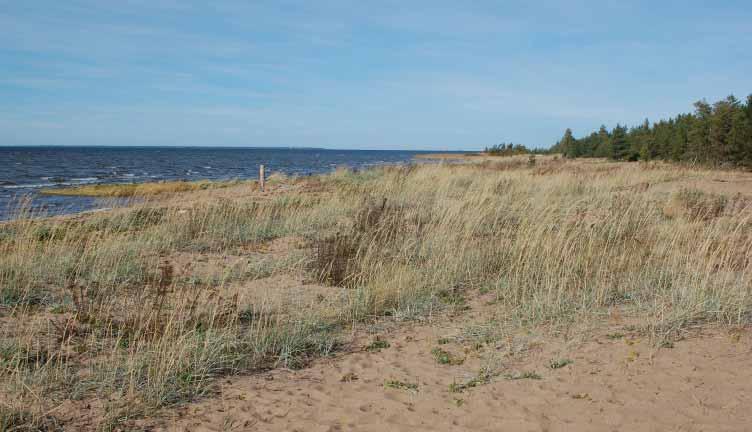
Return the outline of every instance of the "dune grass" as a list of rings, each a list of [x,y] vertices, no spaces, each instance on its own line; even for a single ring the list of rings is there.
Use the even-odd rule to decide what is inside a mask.
[[[549,158],[533,163],[510,161],[380,168],[358,172],[342,170],[326,176],[293,181],[288,192],[264,198],[204,199],[186,207],[190,194],[179,202],[156,200],[76,219],[18,220],[0,226],[0,408],[0,419],[78,424],[77,416],[52,410],[63,402],[79,408],[97,399],[106,401],[94,406],[100,430],[110,429],[132,417],[148,416],[159,408],[205,396],[219,377],[282,366],[296,368],[338,349],[353,326],[379,319],[419,320],[481,292],[491,294],[503,320],[518,326],[597,320],[607,309],[620,308],[640,318],[650,335],[670,339],[689,324],[709,322],[735,326],[748,324],[752,316],[752,208],[744,196],[720,197],[687,187],[664,193],[646,186],[714,176],[710,172],[665,165],[568,162]],[[279,287],[275,274],[318,282],[324,294]],[[275,253],[274,244],[293,238],[295,244]],[[265,283],[271,288],[262,295],[247,294]],[[200,270],[203,262],[218,263]]]
[[[237,185],[241,182],[237,180],[225,181],[218,181],[201,180],[197,181],[166,181],[142,183],[104,184],[83,185],[77,186],[54,188],[42,188],[39,193],[50,195],[81,196],[118,198],[129,197],[149,196],[170,193],[184,192],[228,187]]]

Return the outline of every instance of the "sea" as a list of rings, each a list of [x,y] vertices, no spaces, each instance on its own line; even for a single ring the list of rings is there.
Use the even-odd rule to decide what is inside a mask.
[[[356,170],[386,164],[404,164],[416,162],[415,156],[427,152],[393,150],[344,150],[301,148],[219,148],[197,147],[74,147],[70,146],[30,147],[0,147],[0,220],[12,219],[21,214],[43,216],[66,214],[99,209],[112,205],[113,201],[89,197],[45,195],[39,193],[39,189],[91,184],[151,182],[170,180],[200,180],[257,179],[259,165],[264,163],[267,173],[280,172],[288,175],[303,176],[330,172],[339,167],[348,167]]]

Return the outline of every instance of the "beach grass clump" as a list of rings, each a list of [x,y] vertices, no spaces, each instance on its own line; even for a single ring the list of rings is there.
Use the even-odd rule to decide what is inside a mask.
[[[0,431],[27,432],[35,432],[39,431],[48,432],[56,432],[64,430],[63,426],[54,416],[34,413],[10,406],[6,406],[0,405]]]
[[[528,379],[535,380],[540,380],[542,379],[541,375],[533,371],[524,371],[520,372],[511,373],[503,375],[506,380],[524,380]]]
[[[554,369],[559,369],[567,366],[573,363],[573,360],[566,358],[562,358],[558,359],[552,359],[549,363],[549,368]]]
[[[670,217],[683,217],[692,221],[700,221],[709,220],[722,215],[729,201],[728,197],[719,194],[707,193],[695,188],[684,188],[674,193],[664,209],[664,213]]]
[[[436,362],[442,365],[459,365],[463,364],[465,359],[454,354],[448,351],[438,347],[435,348],[430,351]]]
[[[382,350],[390,347],[389,342],[377,336],[372,342],[365,347],[365,350],[371,352],[378,352]]]
[[[412,383],[399,380],[388,380],[384,382],[384,387],[393,389],[413,391],[417,391],[419,387],[417,383]]]
[[[490,367],[487,365],[482,367],[476,375],[466,381],[458,383],[454,382],[450,384],[449,389],[450,393],[460,393],[472,388],[487,384],[491,382],[495,378],[502,374],[497,368]]]

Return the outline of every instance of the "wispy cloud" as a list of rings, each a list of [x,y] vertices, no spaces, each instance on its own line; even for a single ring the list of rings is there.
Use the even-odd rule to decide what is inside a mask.
[[[448,0],[361,2],[326,0],[318,2],[221,0],[210,4],[172,0],[127,0],[116,4],[92,0],[48,1],[5,3],[0,14],[0,144],[131,144],[320,145],[343,147],[479,148],[506,139],[533,145],[551,145],[568,126],[582,133],[602,123],[636,123],[646,116],[657,118],[688,109],[693,100],[748,92],[752,11],[742,2],[722,2],[708,6],[698,2],[666,3],[600,1],[474,2],[463,4]]]

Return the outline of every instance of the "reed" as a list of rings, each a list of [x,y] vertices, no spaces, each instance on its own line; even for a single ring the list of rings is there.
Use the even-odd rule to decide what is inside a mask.
[[[169,181],[142,183],[106,184],[81,185],[77,186],[54,188],[42,188],[39,193],[50,195],[105,197],[113,198],[134,197],[150,196],[162,194],[203,190],[229,187],[237,185],[242,182],[236,180],[224,181],[220,181],[198,180],[200,181]]]

